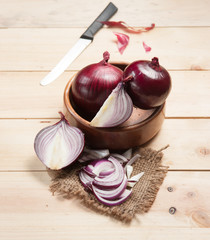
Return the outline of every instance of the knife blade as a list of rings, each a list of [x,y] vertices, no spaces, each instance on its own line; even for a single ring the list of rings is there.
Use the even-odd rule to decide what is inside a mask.
[[[75,44],[66,54],[60,61],[39,83],[43,86],[47,85],[52,82],[62,74],[67,68],[81,53],[93,40],[94,36],[98,31],[100,29],[104,26],[101,22],[109,20],[117,11],[118,10],[116,6],[115,6],[111,1],[103,11],[87,29],[81,36],[77,42]]]

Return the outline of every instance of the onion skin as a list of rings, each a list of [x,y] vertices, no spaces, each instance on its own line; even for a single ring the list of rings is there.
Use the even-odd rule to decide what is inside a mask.
[[[126,82],[126,87],[127,92],[130,96],[133,101],[134,105],[142,109],[150,109],[162,105],[165,101],[169,94],[171,90],[171,77],[166,69],[159,65],[158,58],[154,57],[152,61],[148,61],[144,60],[136,61],[127,66],[124,72],[124,79],[129,78],[127,77],[132,76],[132,79]]]
[[[123,75],[123,71],[120,69],[108,63],[109,57],[109,52],[104,52],[104,58],[101,62],[89,65],[84,68],[78,72],[72,84],[72,89],[71,93],[72,101],[75,106],[75,110],[85,119],[90,120],[95,116],[98,111],[112,91],[122,79]]]

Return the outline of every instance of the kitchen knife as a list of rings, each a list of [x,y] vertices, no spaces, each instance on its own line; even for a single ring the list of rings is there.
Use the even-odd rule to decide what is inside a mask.
[[[63,73],[68,66],[77,58],[80,54],[93,40],[94,35],[98,32],[97,31],[103,27],[103,25],[101,22],[109,20],[116,12],[118,10],[116,6],[112,3],[110,2],[104,10],[95,20],[87,29],[81,36],[74,46],[70,49],[67,53],[54,68],[51,72],[46,75],[41,81],[40,84],[44,86],[52,82]]]

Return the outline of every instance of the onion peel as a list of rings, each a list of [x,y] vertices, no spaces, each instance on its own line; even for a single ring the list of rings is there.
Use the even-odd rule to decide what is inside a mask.
[[[102,21],[104,22],[100,22],[102,23],[109,27],[114,27],[121,28],[127,32],[132,33],[141,34],[139,33],[146,32],[152,30],[155,26],[155,25],[153,22],[150,27],[132,27],[128,25],[128,24],[123,21]]]
[[[117,39],[117,46],[120,53],[120,54],[124,54],[123,53],[129,42],[129,36],[125,34],[116,32],[113,33],[116,35]]]

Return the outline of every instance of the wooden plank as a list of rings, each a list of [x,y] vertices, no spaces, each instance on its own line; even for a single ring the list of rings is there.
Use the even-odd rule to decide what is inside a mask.
[[[164,182],[150,211],[146,214],[137,216],[130,225],[125,225],[110,218],[96,213],[82,206],[76,199],[68,200],[58,196],[52,196],[48,189],[49,183],[49,177],[47,173],[31,172],[21,172],[17,173],[5,172],[0,174],[0,186],[1,190],[0,195],[0,236],[4,239],[23,239],[43,239],[43,235],[51,239],[86,239],[99,239],[102,235],[104,240],[109,239],[139,239],[139,235],[143,239],[169,239],[163,236],[169,233],[173,234],[170,239],[177,239],[178,236],[184,236],[186,240],[191,239],[195,239],[194,232],[197,237],[200,233],[200,239],[208,239],[210,230],[198,228],[210,228],[210,209],[209,202],[210,192],[205,190],[209,188],[210,172],[169,172]],[[175,214],[171,215],[168,210],[172,207],[176,208]],[[167,190],[168,187],[173,187],[173,193]]]
[[[96,229],[93,227],[89,228],[85,225],[82,225],[80,229],[79,227],[73,229],[70,227],[61,226],[56,226],[52,227],[48,226],[43,228],[41,225],[34,227],[29,227],[29,223],[26,229],[21,228],[17,229],[13,227],[14,231],[9,228],[3,232],[0,232],[0,237],[5,240],[11,240],[15,239],[20,240],[28,239],[33,240],[38,240],[47,239],[50,237],[51,240],[56,240],[60,239],[65,240],[83,240],[90,236],[92,240],[98,240],[103,234],[103,240],[115,239],[119,238],[123,240],[128,240],[130,239],[137,240],[141,237],[141,240],[168,240],[170,236],[170,240],[184,239],[187,240],[195,240],[200,239],[205,240],[209,240],[209,236],[210,232],[208,228],[155,228],[151,227],[151,229],[147,228],[126,228],[116,227],[115,229],[102,227],[100,225],[99,231],[96,232]],[[17,217],[14,219],[21,221],[24,217],[28,217],[23,215],[22,218],[17,219]]]
[[[0,103],[1,101],[0,110],[0,118],[58,118],[58,111],[62,110],[63,106],[63,94],[65,86],[69,79],[77,72],[71,71],[73,72],[66,72],[63,74],[55,81],[46,87],[40,86],[39,82],[46,74],[46,72],[0,72]],[[210,100],[210,71],[170,71],[172,82],[172,90],[167,100],[166,117],[210,117],[209,98]],[[17,92],[17,87],[21,88]]]
[[[170,94],[167,100],[166,115],[168,117],[210,117],[210,110],[209,106],[210,94],[210,80],[209,82],[210,75],[210,71],[171,71],[170,73],[172,80],[172,89]]]
[[[34,1],[20,0],[18,3],[14,0],[7,1],[1,0],[1,7],[0,11],[1,21],[0,27],[87,27],[105,7],[109,2],[109,0],[100,1],[94,0],[90,0],[88,6],[85,0],[73,1],[64,0],[58,1],[49,0],[41,1],[40,0]],[[118,0],[115,0],[114,3],[119,9],[116,15],[111,19],[117,21],[122,20],[127,22],[133,26],[138,26],[147,25],[154,21],[159,26],[209,26],[210,18],[207,11],[210,7],[209,1],[202,0],[193,2],[189,0],[179,2],[163,0],[152,0],[144,1],[134,0],[130,2]]]
[[[40,73],[32,72],[1,72],[0,74],[1,78],[0,82],[1,86],[0,91],[1,92],[0,97],[1,104],[0,109],[0,114],[1,118],[58,118],[58,112],[63,109],[63,96],[64,90],[66,85],[69,80],[76,72],[67,72],[65,73],[55,81],[46,87],[41,86],[39,83],[42,78],[48,73],[44,72],[38,72]]]
[[[141,34],[130,34],[130,41],[128,46],[122,56],[119,52],[115,43],[116,37],[112,31],[121,31],[118,29],[109,29],[105,28],[98,33],[95,38],[93,43],[80,55],[68,69],[71,70],[77,70],[87,65],[101,60],[103,52],[107,50],[111,53],[110,62],[125,62],[129,63],[139,59],[151,59],[155,56],[159,57],[160,62],[166,69],[173,70],[191,70],[210,69],[210,55],[209,57],[210,45],[208,40],[210,37],[210,27],[204,28],[156,28],[149,32]],[[74,44],[85,29],[83,28],[76,28],[48,29],[42,28],[34,29],[23,28],[19,29],[0,29],[0,71],[24,71],[42,70],[50,71]],[[152,47],[152,51],[146,54],[142,44],[143,40]]]
[[[207,119],[180,119],[166,119],[159,134],[151,141],[146,145],[157,150],[170,143],[170,147],[164,151],[163,164],[169,166],[171,170],[183,169],[188,170],[192,170],[196,169],[203,170],[210,170],[210,150],[209,146],[210,138],[210,121]],[[59,120],[40,119],[42,120],[0,120],[0,130],[1,134],[0,141],[0,170],[8,171],[25,170],[44,170],[45,168],[35,155],[33,147],[34,139],[39,130],[54,123]]]

